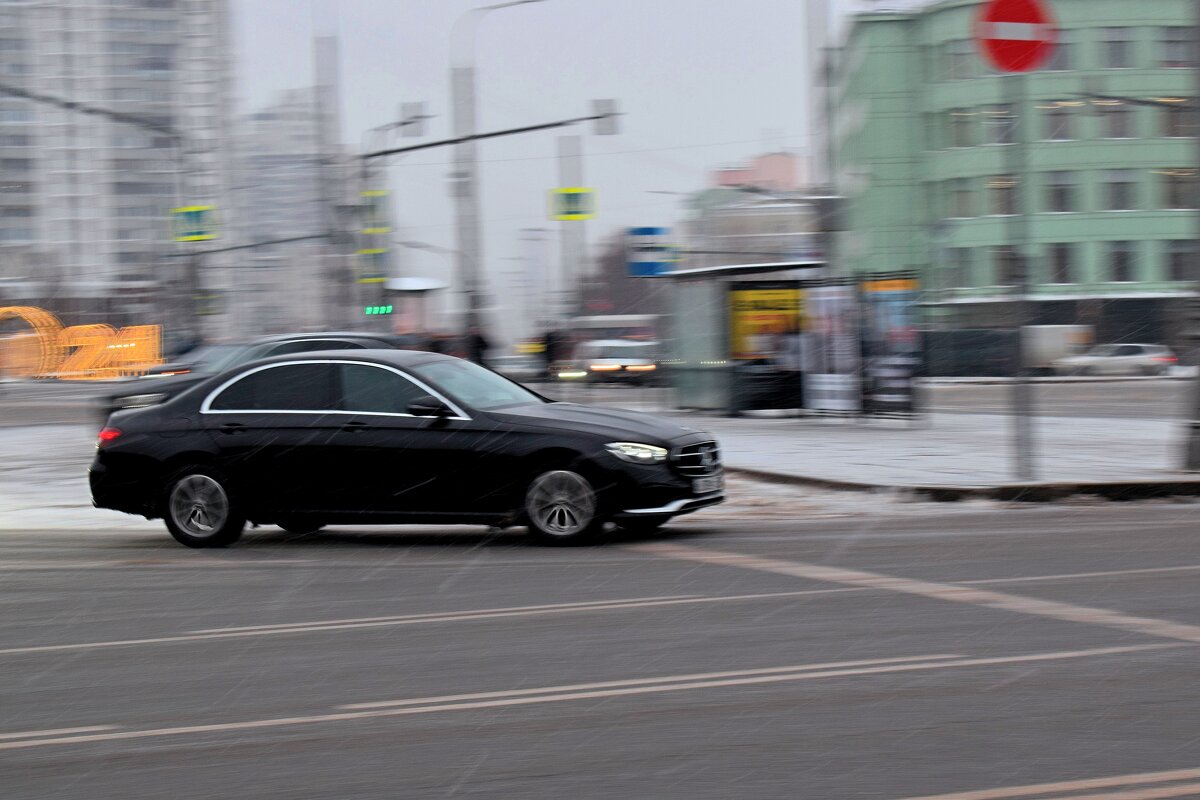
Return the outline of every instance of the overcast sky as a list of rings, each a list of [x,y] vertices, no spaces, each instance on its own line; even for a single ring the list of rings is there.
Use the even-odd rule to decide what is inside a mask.
[[[476,53],[481,130],[498,129],[587,114],[590,98],[616,98],[625,114],[621,135],[597,137],[585,126],[586,183],[596,189],[599,214],[587,227],[592,242],[630,225],[671,225],[680,217],[680,199],[651,191],[689,192],[703,187],[709,169],[771,150],[808,148],[805,0],[550,0],[489,14],[480,28]],[[486,0],[234,0],[239,107],[243,111],[268,103],[278,91],[312,84],[311,42],[314,34],[337,34],[341,43],[343,139],[357,151],[362,130],[396,119],[400,101],[426,101],[433,119],[426,138],[451,136],[448,91],[449,34],[454,20],[465,10],[487,4]],[[491,269],[514,269],[502,260],[520,254],[518,237],[521,227],[556,227],[546,219],[546,191],[557,184],[555,130],[481,143],[485,260]],[[446,182],[449,148],[418,152],[396,163],[390,171],[402,237],[454,247],[453,209]],[[446,260],[440,256],[410,251],[404,254],[406,273],[445,274]]]

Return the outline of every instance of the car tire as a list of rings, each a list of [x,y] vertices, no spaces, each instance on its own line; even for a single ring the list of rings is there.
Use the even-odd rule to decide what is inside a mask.
[[[590,482],[582,475],[571,470],[555,469],[538,474],[530,483],[525,495],[524,513],[530,536],[539,544],[561,546],[584,544],[593,541],[603,529],[604,521],[600,513],[597,495]]]
[[[318,532],[325,527],[324,523],[317,520],[308,520],[301,518],[279,520],[276,522],[276,526],[288,533],[296,535],[310,535]]]
[[[177,472],[167,481],[162,502],[162,515],[169,532],[179,543],[192,548],[215,548],[228,546],[240,538],[246,523],[246,517],[229,490],[227,480],[218,471],[205,467],[188,467]]]

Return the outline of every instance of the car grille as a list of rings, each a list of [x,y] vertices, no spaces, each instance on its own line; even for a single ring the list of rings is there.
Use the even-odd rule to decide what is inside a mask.
[[[718,444],[713,440],[681,447],[672,454],[672,464],[678,472],[689,477],[695,477],[711,475],[721,471],[720,454]]]

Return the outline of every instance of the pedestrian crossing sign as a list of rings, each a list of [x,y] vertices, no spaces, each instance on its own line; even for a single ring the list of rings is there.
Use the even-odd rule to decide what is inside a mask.
[[[551,218],[560,221],[571,221],[591,219],[596,216],[595,209],[594,190],[586,187],[564,187],[551,190]]]

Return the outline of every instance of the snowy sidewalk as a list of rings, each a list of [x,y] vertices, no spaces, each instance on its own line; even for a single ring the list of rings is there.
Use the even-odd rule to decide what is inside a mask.
[[[932,487],[967,488],[1027,485],[1014,479],[1012,472],[1010,420],[1003,415],[935,413],[923,420],[856,420],[828,418],[731,418],[682,415],[676,417],[681,423],[713,433],[721,442],[726,466],[833,484],[855,484],[899,488]],[[1200,480],[1200,475],[1178,472],[1185,424],[1179,421],[1057,417],[1039,419],[1034,422],[1038,484],[1175,482]]]

